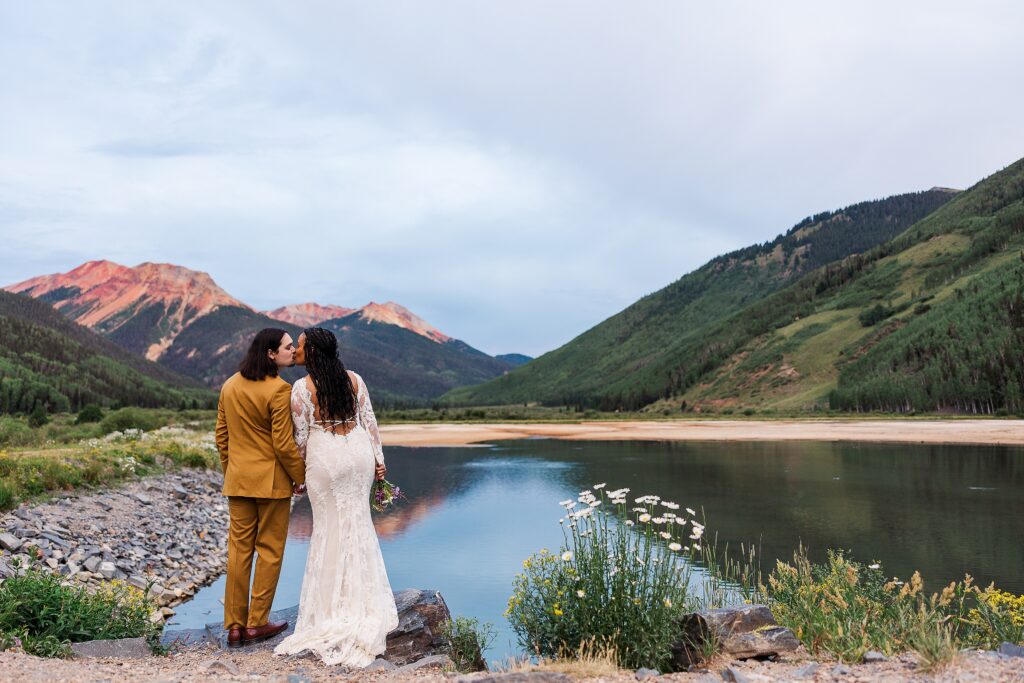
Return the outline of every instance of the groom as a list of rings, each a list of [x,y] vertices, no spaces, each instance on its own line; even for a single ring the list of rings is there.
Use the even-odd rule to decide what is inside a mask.
[[[305,466],[293,439],[293,426],[290,408],[290,385],[278,376],[279,369],[294,365],[294,347],[292,337],[284,330],[269,327],[258,332],[237,372],[225,382],[219,396],[216,441],[224,473],[223,494],[228,497],[230,518],[228,541],[228,563],[224,602],[225,628],[228,632],[228,646],[237,646],[273,637],[288,627],[286,622],[267,623],[278,582],[288,526],[291,494],[301,492],[300,485],[304,483]],[[254,551],[257,556],[250,601],[250,580]]]

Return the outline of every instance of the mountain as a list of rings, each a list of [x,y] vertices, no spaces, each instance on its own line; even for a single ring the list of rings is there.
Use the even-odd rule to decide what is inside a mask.
[[[442,333],[406,308],[394,302],[388,302],[381,304],[371,302],[362,308],[354,309],[331,305],[324,306],[314,303],[296,304],[285,306],[265,313],[268,317],[297,325],[303,328],[314,326],[328,320],[344,317],[356,312],[362,320],[382,323],[402,328],[425,337],[437,343],[445,343],[453,339]]]
[[[273,319],[292,324],[302,328],[308,328],[326,320],[345,316],[357,310],[333,305],[321,305],[317,303],[310,303],[286,305],[270,311],[264,311],[263,315]]]
[[[117,404],[151,407],[206,407],[214,405],[215,395],[194,380],[184,377],[128,351],[96,333],[69,320],[44,302],[22,295],[0,291],[0,413],[31,412],[38,402],[52,411],[76,411],[89,403],[107,407]]]
[[[110,338],[129,350],[143,354],[150,360],[158,360],[174,342],[176,336],[191,323],[223,306],[247,307],[217,286],[208,274],[169,264],[146,263],[130,268],[108,261],[89,261],[67,273],[41,276],[4,288],[15,293],[22,293],[49,303],[73,320]]]
[[[493,378],[513,367],[444,334],[398,303],[371,303],[358,309],[312,303],[285,306],[265,314],[256,311],[218,287],[208,274],[173,265],[147,263],[131,268],[107,261],[92,261],[65,273],[37,277],[5,288],[51,304],[60,312],[122,346],[174,371],[215,387],[236,371],[239,362],[254,334],[264,327],[281,327],[297,339],[303,328],[339,320],[344,322],[335,326],[342,338],[342,357],[348,366],[366,377],[375,393],[390,401],[420,403],[437,397],[452,388]],[[298,377],[298,371],[289,371],[286,377]]]
[[[677,395],[720,365],[723,350],[735,346],[728,329],[714,336],[724,322],[836,260],[867,251],[895,237],[957,196],[957,192],[935,187],[928,191],[893,196],[811,216],[769,242],[754,245],[720,256],[659,291],[645,297],[556,350],[483,385],[456,389],[442,397],[450,403],[479,405],[524,402],[635,409],[666,396]]]
[[[380,387],[395,401],[405,398],[428,399],[435,398],[458,386],[483,382],[511,369],[512,365],[479,351],[459,340],[449,339],[439,343],[429,336],[405,328],[376,320],[357,312],[341,318],[321,322],[320,326],[332,330],[338,336],[342,359],[347,367],[360,373],[370,387]]]
[[[523,354],[512,353],[508,354],[500,354],[494,357],[498,359],[510,364],[511,365],[517,367],[533,360],[533,358]]]

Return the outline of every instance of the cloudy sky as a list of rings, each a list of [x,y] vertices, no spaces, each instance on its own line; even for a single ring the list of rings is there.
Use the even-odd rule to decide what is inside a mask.
[[[1024,3],[1016,2],[581,2],[422,2],[17,2],[0,1],[0,276],[4,285],[104,257],[130,266],[145,261],[171,262],[208,272],[230,293],[259,309],[308,300],[354,306],[371,301],[399,301],[444,331],[491,353],[548,351],[723,251],[770,239],[809,214],[864,200],[938,185],[964,188],[1023,156]]]

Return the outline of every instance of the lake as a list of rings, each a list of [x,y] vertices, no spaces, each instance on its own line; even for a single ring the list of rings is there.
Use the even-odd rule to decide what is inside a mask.
[[[778,558],[788,559],[801,541],[815,559],[823,558],[827,548],[851,549],[862,562],[881,561],[887,573],[905,578],[920,569],[927,590],[936,590],[969,571],[983,587],[993,580],[1003,589],[1024,594],[1024,448],[815,442],[579,442],[545,439],[527,439],[474,447],[386,448],[390,480],[407,490],[410,500],[374,518],[393,589],[426,588],[440,590],[453,613],[495,623],[500,635],[486,654],[489,660],[503,659],[520,651],[503,615],[514,577],[526,557],[542,548],[556,549],[562,543],[559,502],[603,481],[612,488],[629,487],[631,498],[650,493],[705,512],[708,540],[717,534],[719,546],[754,543],[766,569]],[[302,498],[293,512],[283,570],[275,601],[275,609],[297,605],[312,521],[308,499]],[[193,628],[222,620],[223,577],[178,608],[171,627]]]

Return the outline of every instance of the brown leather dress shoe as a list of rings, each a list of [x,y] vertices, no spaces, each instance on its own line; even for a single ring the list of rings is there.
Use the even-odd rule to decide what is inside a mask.
[[[243,644],[242,637],[242,629],[238,627],[229,629],[227,639],[227,645],[230,647],[236,647]]]
[[[286,629],[288,625],[287,621],[271,622],[259,627],[249,627],[245,628],[241,635],[242,641],[246,644],[263,640],[274,637]]]

